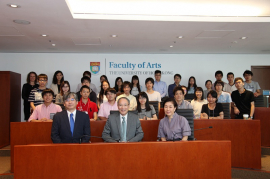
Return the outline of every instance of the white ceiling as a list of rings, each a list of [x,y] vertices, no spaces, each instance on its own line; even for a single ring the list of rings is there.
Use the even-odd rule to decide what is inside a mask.
[[[138,21],[116,20],[103,20],[73,19],[65,0],[14,0],[12,3],[19,4],[22,8],[11,8],[6,5],[11,3],[9,0],[0,0],[0,53],[36,53],[40,52],[55,53],[115,53],[148,54],[179,54],[183,53],[200,54],[204,53],[223,54],[270,54],[270,22],[200,22],[178,21]],[[32,22],[28,25],[16,24],[12,20],[24,20]],[[243,36],[248,37],[246,40],[240,40]],[[117,35],[117,38],[112,38],[113,33]],[[42,37],[41,34],[46,34],[50,36]],[[177,38],[179,36],[185,36],[181,39]]]

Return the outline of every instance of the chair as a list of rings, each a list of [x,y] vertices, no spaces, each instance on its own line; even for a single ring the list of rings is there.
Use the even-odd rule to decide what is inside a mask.
[[[186,94],[185,96],[185,100],[189,101],[190,102],[193,98],[194,100],[194,94]]]
[[[194,128],[193,113],[193,109],[177,109],[176,113],[179,115],[183,116],[184,117],[188,120],[190,128],[191,128],[191,134],[192,135],[188,136],[188,140],[197,140],[194,137]]]
[[[117,110],[111,110],[110,113],[111,114],[119,113],[119,111]],[[128,111],[134,114],[138,115],[138,111],[136,110],[132,110],[134,111]]]
[[[149,103],[151,106],[152,104],[156,112],[157,118],[160,119],[159,117],[160,107],[160,102],[156,101],[149,101]]]
[[[231,119],[230,110],[230,103],[221,103],[223,108],[224,115],[224,119]]]
[[[264,96],[262,95],[261,95],[257,97],[254,97],[255,103],[255,107],[267,107],[266,102],[266,100]]]

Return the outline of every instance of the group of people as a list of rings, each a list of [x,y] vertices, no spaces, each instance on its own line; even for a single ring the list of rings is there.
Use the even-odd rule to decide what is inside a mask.
[[[145,85],[146,89],[143,93],[138,76],[134,75],[131,82],[123,81],[121,77],[116,78],[114,88],[112,88],[106,76],[102,75],[100,78],[101,85],[97,88],[91,81],[91,72],[85,71],[81,79],[81,83],[78,84],[76,93],[70,92],[70,86],[69,82],[64,80],[64,74],[60,71],[56,71],[53,77],[53,82],[50,87],[50,89],[46,87],[48,79],[47,74],[42,74],[38,75],[34,72],[30,72],[27,77],[27,83],[23,85],[22,96],[24,100],[24,107],[25,119],[31,122],[53,122],[52,131],[52,140],[55,142],[78,142],[78,136],[84,136],[83,141],[89,141],[90,134],[89,121],[103,120],[107,120],[102,136],[104,140],[108,142],[117,141],[140,141],[143,137],[143,132],[140,126],[140,120],[157,120],[158,118],[154,107],[148,101],[163,101],[165,117],[161,120],[159,125],[158,136],[162,141],[169,140],[187,140],[188,135],[190,135],[190,128],[187,121],[184,117],[180,116],[175,113],[175,109],[193,109],[195,119],[223,119],[224,115],[221,103],[230,103],[233,110],[237,118],[243,118],[243,114],[248,114],[252,120],[255,108],[254,103],[254,97],[260,96],[260,88],[257,82],[252,81],[253,75],[251,71],[246,70],[243,75],[246,81],[239,77],[234,80],[234,73],[227,73],[228,84],[222,81],[223,74],[220,70],[215,73],[216,81],[213,85],[211,79],[205,82],[206,91],[197,86],[195,77],[190,77],[188,87],[180,85],[181,79],[181,74],[175,74],[174,79],[175,83],[170,85],[167,90],[167,83],[161,80],[161,70],[155,70],[155,80],[150,77],[145,80]],[[134,131],[127,133],[133,136],[125,136],[127,128],[127,124],[134,126]],[[184,99],[186,94],[194,94],[194,99],[190,102]],[[78,127],[74,128],[76,119],[80,120],[80,133]],[[59,127],[69,122],[70,129],[64,129]],[[128,111],[138,110],[138,116]],[[111,111],[120,111],[112,115]],[[117,130],[120,125],[122,132]],[[175,131],[182,131],[176,135]],[[64,112],[61,108],[65,108]],[[82,122],[80,118],[84,118]],[[63,136],[59,134],[63,132]],[[75,136],[73,137],[73,131]]]

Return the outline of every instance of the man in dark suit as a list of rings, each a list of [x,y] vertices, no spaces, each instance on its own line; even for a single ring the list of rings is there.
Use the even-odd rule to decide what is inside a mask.
[[[78,143],[82,142],[85,143],[89,143],[90,135],[90,122],[89,117],[86,113],[76,110],[77,102],[78,104],[78,99],[76,93],[71,92],[64,96],[64,103],[66,110],[65,110],[54,115],[53,120],[51,132],[51,138],[54,144],[55,143]]]
[[[108,119],[104,128],[102,135],[103,140],[106,142],[137,142],[141,141],[144,135],[144,134],[142,130],[140,121],[137,115],[128,112],[130,103],[128,99],[124,97],[123,97],[119,99],[117,104],[118,106],[119,113],[111,114]]]

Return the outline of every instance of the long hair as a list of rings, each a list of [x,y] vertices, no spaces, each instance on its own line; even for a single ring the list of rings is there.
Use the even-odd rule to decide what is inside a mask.
[[[146,111],[150,111],[151,109],[149,104],[149,100],[148,95],[144,92],[140,92],[138,96],[137,97],[137,108],[138,112],[141,112],[141,105],[139,101],[140,96],[141,97],[146,98],[146,104],[145,102]]]
[[[117,93],[119,90],[119,86],[118,88],[117,82],[120,78],[122,82],[123,85],[123,79],[121,77],[117,77],[115,81],[115,85],[114,88],[116,91]],[[120,91],[123,92],[125,92],[123,90],[123,86],[121,85]]]
[[[99,99],[97,100],[101,103],[99,104],[103,103],[103,97],[105,94],[105,92],[103,88],[103,84],[105,81],[108,85],[108,88],[110,88],[110,83],[107,81],[109,80],[105,80],[101,82],[101,89],[99,95]]]
[[[66,83],[69,87],[68,93],[69,91],[70,93],[70,85],[68,81],[63,81],[60,86],[60,95],[63,96],[64,94],[63,89],[62,89]]]
[[[189,91],[191,87],[190,84],[190,79],[194,79],[194,83],[193,86],[195,90],[197,88],[196,81],[195,77],[193,76],[191,76],[188,81],[188,85],[187,92]]]
[[[63,71],[59,71],[59,70],[55,72],[53,78],[53,84],[57,84],[58,81],[56,76],[57,76],[58,73],[61,73],[62,75],[62,79],[60,81],[60,85],[64,80],[64,76],[62,72]]]
[[[133,81],[134,80],[138,80],[138,82],[136,86],[137,86],[139,93],[141,92],[139,79],[137,75],[133,75],[135,76],[132,76],[131,83],[131,92],[134,84]]]
[[[26,79],[27,83],[31,84],[30,83],[30,75],[33,74],[35,75],[35,84],[36,84],[38,79],[37,78],[37,74],[35,72],[31,71],[32,72],[29,72],[27,76],[27,81]]]

